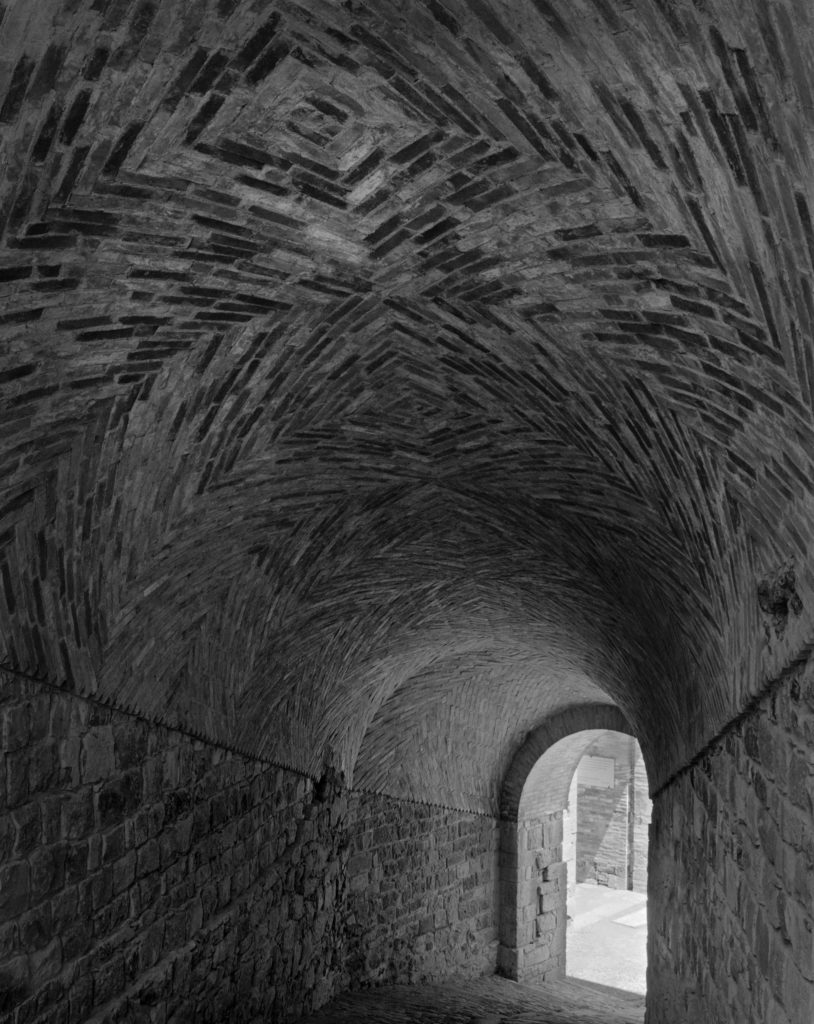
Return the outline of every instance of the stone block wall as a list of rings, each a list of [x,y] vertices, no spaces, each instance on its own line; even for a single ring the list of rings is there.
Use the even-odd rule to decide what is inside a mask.
[[[307,779],[85,701],[3,674],[0,681],[0,1016],[3,1024],[69,1024],[76,1022],[198,1022],[287,1021],[328,999],[344,975],[341,917],[346,856],[347,795],[329,781],[319,787]]]
[[[499,951],[499,970],[506,976],[532,985],[562,976],[565,970],[567,902],[566,898],[567,870],[563,857],[563,811],[558,811],[542,816],[526,818],[517,823],[502,822],[503,868],[516,865],[515,870],[506,870],[508,884],[501,887],[501,934],[504,938]]]
[[[452,973],[474,975],[494,972],[497,956],[497,917],[498,823],[489,817],[355,791],[350,797],[351,829],[351,853],[348,869],[348,972],[355,985],[428,981]]]
[[[519,879],[522,904],[522,917],[518,931],[518,980],[528,983],[540,983],[560,976],[565,972],[566,924],[567,905],[566,896],[566,867],[563,857],[563,813],[559,810],[539,819],[528,819],[519,825],[521,835],[519,845]]]
[[[796,671],[716,740],[692,767],[682,772],[659,793],[654,803],[650,863],[651,893],[649,921],[648,1024],[807,1024],[814,1019],[814,913],[810,885],[814,872],[814,763],[810,760],[814,738],[814,671],[811,664]]]

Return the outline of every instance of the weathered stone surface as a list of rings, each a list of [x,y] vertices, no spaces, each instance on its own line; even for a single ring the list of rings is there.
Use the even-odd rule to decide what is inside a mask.
[[[114,767],[114,745],[111,725],[92,727],[82,739],[80,760],[82,781],[86,783],[94,783],[108,779],[112,775]]]
[[[350,857],[347,867],[348,895],[344,912],[348,920],[347,968],[353,984],[379,984],[437,979],[451,973],[474,976],[495,971],[497,943],[497,910],[495,899],[498,864],[498,826],[494,819],[438,807],[417,805],[373,794],[352,793],[349,807],[352,826]]]
[[[511,843],[513,856],[503,858],[505,888],[502,893],[502,936],[503,948],[500,962],[501,972],[516,980],[528,983],[539,983],[562,977],[566,968],[565,951],[567,900],[565,867],[563,849],[563,808],[549,812],[526,804],[527,795],[524,791],[520,818],[516,823],[503,822],[504,844]]]
[[[6,957],[0,967],[0,1012],[10,1012],[29,990],[29,979],[30,965],[29,958],[25,956]]]
[[[814,1016],[814,908],[811,885],[814,862],[814,816],[810,800],[814,783],[805,724],[812,714],[800,701],[801,688],[810,685],[814,664],[797,669],[709,749],[699,763],[680,774],[655,800],[652,831],[648,986],[650,1015],[661,1024],[691,1024],[697,1019],[780,1024],[801,1024]],[[806,762],[797,777],[780,766]]]
[[[49,747],[77,738],[84,753],[82,774],[60,799],[57,834],[44,842],[41,813],[52,798],[34,789],[2,819],[7,835],[0,859],[0,973],[2,1022],[141,1021],[146,1006],[167,1021],[186,1011],[194,1021],[254,1021],[261,1015],[284,1022],[324,1002],[346,977],[343,925],[348,797],[338,782],[323,790],[318,799],[314,782],[166,730],[151,731],[150,746],[176,764],[168,776],[176,788],[149,795],[142,774],[150,769],[132,751],[147,749],[127,732],[147,729],[117,712],[94,709],[92,716],[80,714],[82,701],[54,690],[43,695],[53,723],[38,742]],[[43,699],[40,686],[3,676],[0,707],[14,721],[32,698]],[[3,755],[40,762],[31,732],[26,748]],[[193,828],[198,812],[204,812],[201,830]]]
[[[138,1020],[146,1007],[170,1019],[185,1012],[197,1021],[294,1019],[349,986],[487,972],[506,965],[497,958],[497,902],[504,899],[505,837],[490,817],[347,790],[329,773],[318,783],[164,729],[152,729],[153,751],[173,752],[175,790],[154,794],[135,777],[150,768],[114,767],[111,777],[60,795],[62,835],[13,857],[18,825],[40,820],[31,810],[49,806],[54,797],[35,791],[7,815],[14,833],[0,868],[4,994],[11,1021]],[[658,795],[651,908],[651,1002],[660,1020],[688,1024],[710,1008],[722,1021],[799,1023],[800,1007],[808,1010],[814,978],[810,881],[814,854],[810,803],[800,803],[807,784],[800,773],[813,711],[803,697],[811,691],[810,667],[797,671]],[[522,963],[531,978],[556,974],[564,923],[559,920],[565,883],[562,820],[556,815],[524,820],[525,843],[513,839],[514,854],[525,851],[538,898],[526,923],[535,933]],[[65,713],[52,715],[67,732],[123,724],[121,712],[96,709],[92,718],[67,712],[83,700],[51,689],[47,699]],[[111,824],[100,816],[84,836],[92,799],[107,791],[129,794]],[[4,679],[3,708],[41,694],[39,685]],[[582,753],[564,738],[553,744],[566,744],[571,767]],[[51,730],[40,743],[62,742]],[[35,742],[24,750],[36,759]],[[563,796],[555,784],[549,798]]]
[[[7,919],[11,919],[19,915],[28,905],[30,884],[30,872],[28,863],[24,861],[17,861],[10,863],[6,863],[0,866],[0,908]]]

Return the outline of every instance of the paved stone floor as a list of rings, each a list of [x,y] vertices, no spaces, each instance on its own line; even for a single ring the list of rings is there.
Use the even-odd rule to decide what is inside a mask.
[[[385,987],[340,996],[307,1020],[307,1024],[642,1024],[644,1017],[644,999],[640,996],[616,991],[586,982],[569,979],[539,989],[496,977],[473,979],[451,980],[441,984]]]
[[[569,977],[593,982],[644,995],[646,990],[647,938],[646,909],[646,895],[589,884],[576,885],[575,897],[569,899],[568,909],[571,920],[568,925],[566,955],[567,973]]]

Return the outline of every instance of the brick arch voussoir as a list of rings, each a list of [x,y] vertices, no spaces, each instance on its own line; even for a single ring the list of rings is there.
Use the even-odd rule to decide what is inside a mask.
[[[505,821],[517,821],[520,801],[524,785],[532,769],[541,756],[555,743],[574,733],[586,730],[610,730],[630,735],[635,735],[630,724],[621,709],[612,704],[584,704],[568,708],[547,719],[527,735],[523,743],[514,756],[503,780],[500,797],[500,818]]]

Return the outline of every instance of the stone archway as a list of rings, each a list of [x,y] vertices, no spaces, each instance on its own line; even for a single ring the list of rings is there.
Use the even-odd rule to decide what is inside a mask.
[[[633,736],[631,727],[617,706],[591,705],[568,709],[546,721],[528,735],[508,768],[501,791],[500,894],[498,972],[517,981],[541,982],[565,975],[567,900],[566,866],[563,857],[563,814],[571,779],[582,755],[603,731],[611,730]],[[536,800],[533,807],[523,806],[523,789],[532,771],[547,776],[544,796]]]

